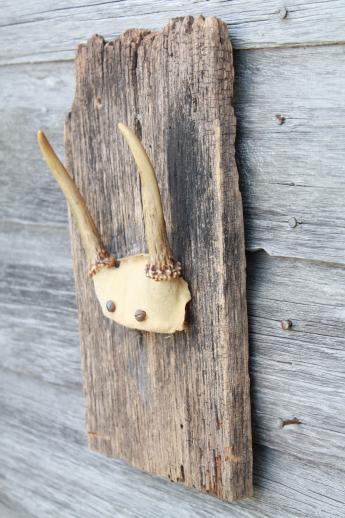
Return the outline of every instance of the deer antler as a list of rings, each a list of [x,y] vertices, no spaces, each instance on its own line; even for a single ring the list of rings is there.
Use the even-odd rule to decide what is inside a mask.
[[[146,267],[146,276],[157,281],[174,279],[181,275],[181,264],[174,259],[172,255],[172,251],[168,240],[160,193],[154,169],[150,160],[145,150],[140,141],[131,129],[119,122],[118,127],[126,140],[135,160],[141,180],[141,193],[143,208],[145,227],[145,232],[149,255],[149,261]]]
[[[181,277],[181,265],[173,259],[167,235],[160,194],[154,170],[151,163],[140,142],[132,131],[121,123],[119,127],[130,147],[139,170],[141,181],[145,231],[149,253],[126,257],[117,262],[104,247],[102,240],[84,200],[75,183],[55,153],[42,131],[37,132],[38,143],[52,173],[64,194],[80,233],[83,246],[90,265],[95,291],[104,315],[114,321],[127,327],[151,332],[168,333],[185,330],[185,308],[191,297],[187,282]],[[150,280],[167,280],[171,282],[155,283]]]
[[[70,208],[72,214],[76,221],[80,234],[83,246],[91,269],[89,273],[92,276],[103,268],[112,267],[116,265],[116,259],[109,254],[104,245],[90,213],[87,208],[84,200],[75,183],[55,153],[48,140],[42,130],[39,130],[37,136],[38,142],[43,155],[53,176],[59,185],[63,193]]]

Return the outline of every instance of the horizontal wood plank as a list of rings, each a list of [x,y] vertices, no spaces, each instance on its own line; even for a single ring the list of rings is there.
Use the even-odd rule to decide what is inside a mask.
[[[1,363],[2,367],[23,375],[29,375],[55,384],[81,387],[79,334],[79,327],[75,304],[74,278],[72,268],[70,242],[67,228],[61,226],[30,224],[0,221],[0,249],[7,252],[0,255],[0,293]]]
[[[345,82],[345,55],[343,46],[329,48],[281,49],[237,53],[235,68],[237,76],[235,107],[238,120],[237,155],[245,213],[247,250],[265,249],[271,255],[297,257],[344,264],[345,224],[344,197],[345,177],[344,173],[345,151],[343,144],[345,137],[345,110],[343,100],[343,86]],[[286,119],[282,125],[278,125],[276,115],[281,115]]]
[[[27,1],[21,0],[14,2],[7,0],[2,2],[2,18],[0,28],[0,37],[2,44],[0,51],[0,64],[39,61],[53,61],[73,58],[76,44],[87,39],[95,33],[103,34],[106,39],[112,39],[131,27],[140,27],[156,30],[163,26],[172,17],[191,15],[217,16],[223,19],[228,25],[234,48],[249,48],[325,44],[344,42],[345,4],[340,0],[290,0],[286,3],[273,0],[237,0],[233,1],[213,0],[192,0],[187,3],[182,0],[173,0],[168,2],[135,0],[114,1],[90,0],[85,1],[73,0],[71,2],[47,0],[43,4],[35,0]]]
[[[102,518],[112,518],[116,515],[133,518],[178,518],[183,517],[218,518],[231,516],[235,518],[275,518],[280,515],[286,518],[331,516],[335,518],[342,518],[345,499],[343,479],[343,473],[332,466],[318,466],[298,456],[283,453],[264,447],[257,448],[255,456],[255,497],[235,504],[226,504],[209,496],[198,493],[140,472],[119,461],[94,454],[86,449],[84,441],[84,411],[81,391],[71,391],[27,377],[19,376],[1,371],[0,388],[2,399],[2,418],[0,422],[2,470],[7,474],[2,480],[0,502],[4,502],[11,518],[33,517],[38,518],[59,518],[66,515],[70,518],[92,518],[101,514]]]
[[[344,264],[345,220],[343,207],[344,163],[345,116],[343,104],[343,85],[345,81],[345,55],[341,46],[321,48],[260,50],[248,52],[240,51],[236,54],[236,96],[235,108],[238,120],[237,157],[245,210],[246,246],[248,250],[264,249],[272,255],[306,258]],[[73,91],[73,67],[71,63],[55,63],[30,66],[0,68],[0,81],[3,87],[0,91],[2,123],[0,127],[0,141],[10,152],[0,152],[0,162],[6,174],[0,194],[1,216],[6,220],[30,223],[65,224],[67,220],[64,201],[39,154],[35,136],[36,129],[43,126],[63,157],[63,117],[71,102]],[[287,120],[280,127],[276,121],[275,114],[282,114]],[[283,61],[285,65],[277,75],[277,70]],[[296,227],[290,225],[293,217],[296,221]],[[12,84],[18,84],[14,93]]]
[[[59,272],[50,269],[43,270],[36,267],[24,266],[13,266],[9,265],[2,270],[4,275],[0,282],[1,295],[0,300],[0,307],[1,337],[3,341],[1,362],[2,366],[15,372],[32,375],[49,382],[65,386],[81,386],[79,341],[78,324],[75,306],[74,283],[71,270],[67,275],[64,271]]]
[[[345,308],[343,292],[345,281],[345,269],[328,265],[311,263],[285,259],[272,259],[263,253],[250,255],[248,263],[248,305],[250,328],[252,394],[255,432],[254,441],[324,464],[331,464],[345,470],[345,454],[342,446],[345,442],[343,404],[343,382],[345,374],[345,349],[344,326]],[[282,330],[281,320],[290,320],[292,324],[291,330]],[[296,418],[302,423],[283,426],[283,422]]]
[[[47,132],[60,156],[64,157],[63,139],[64,115],[71,105],[74,91],[73,64],[42,64],[38,66],[10,67],[0,68],[0,162],[2,173],[2,186],[0,192],[0,218],[7,221],[53,225],[67,224],[67,211],[63,197],[48,171],[39,150],[35,134],[41,126],[47,128]]]

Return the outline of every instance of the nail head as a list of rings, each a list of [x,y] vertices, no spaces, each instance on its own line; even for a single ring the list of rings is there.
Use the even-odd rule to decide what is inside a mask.
[[[140,322],[144,321],[146,318],[146,312],[144,310],[140,310],[140,309],[136,311],[134,317],[135,315],[135,319]]]
[[[281,323],[281,327],[284,331],[285,330],[291,329],[292,325],[292,321],[290,320],[282,320]]]
[[[276,114],[276,121],[278,125],[280,125],[284,124],[285,120],[286,120],[285,117],[280,114]]]
[[[291,217],[288,219],[288,223],[291,228],[295,228],[296,227],[298,223],[295,217]]]
[[[283,428],[286,426],[293,425],[298,425],[303,424],[301,420],[296,417],[292,417],[294,418],[286,419],[280,419],[280,427]]]
[[[288,15],[288,11],[285,6],[282,6],[279,10],[279,16],[281,19],[285,19],[287,16]]]
[[[116,308],[116,307],[115,303],[111,300],[108,300],[106,303],[106,307],[109,312],[114,312]]]

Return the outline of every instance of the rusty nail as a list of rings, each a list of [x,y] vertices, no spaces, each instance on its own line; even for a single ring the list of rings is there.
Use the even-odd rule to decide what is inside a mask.
[[[277,124],[280,125],[284,124],[285,120],[286,120],[285,117],[280,114],[277,114],[275,115]]]
[[[292,326],[292,321],[290,320],[282,320],[280,324],[281,324],[281,328],[284,330],[287,330],[291,328]]]
[[[114,312],[116,308],[116,307],[115,303],[111,300],[108,300],[106,303],[106,307],[109,312]]]
[[[282,6],[279,10],[279,16],[281,19],[285,19],[287,16],[288,15],[288,11],[285,6]]]
[[[134,317],[135,315],[135,319],[140,322],[144,321],[146,318],[146,312],[144,310],[140,310],[140,309],[136,311]]]
[[[295,418],[288,419],[282,420],[284,419],[280,419],[280,424],[281,428],[284,428],[285,426],[292,425],[297,425],[302,424],[302,420],[301,422],[298,418],[294,417]]]

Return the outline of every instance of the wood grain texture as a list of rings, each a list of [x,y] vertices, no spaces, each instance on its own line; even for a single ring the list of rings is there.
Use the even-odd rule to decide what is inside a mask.
[[[48,174],[42,158],[38,153],[36,134],[40,127],[47,128],[50,137],[59,156],[64,157],[63,140],[63,128],[66,110],[72,103],[74,87],[73,67],[72,63],[56,64],[49,63],[34,67],[30,65],[19,67],[0,67],[0,162],[2,171],[0,197],[1,219],[9,223],[30,225],[35,224],[54,228],[66,229],[67,215],[64,205],[62,193],[57,189],[55,180]],[[17,232],[13,231],[14,239]]]
[[[331,462],[344,470],[343,445],[344,441],[343,398],[344,357],[343,352],[344,333],[343,335],[344,307],[342,291],[345,281],[345,269],[282,259],[272,259],[263,254],[255,254],[249,261],[248,294],[251,335],[251,369],[254,382],[253,395],[254,439],[256,443],[271,446],[281,451],[299,455],[312,462],[324,464]],[[1,363],[3,367],[22,376],[33,376],[39,380],[66,387],[80,387],[79,350],[72,275],[70,261],[62,262],[65,255],[62,243],[54,233],[48,241],[41,241],[30,230],[31,244],[19,233],[18,242],[1,262],[1,270],[6,273],[0,282],[0,315],[1,337],[3,341]],[[302,421],[302,426],[281,428],[280,420],[296,416]],[[56,268],[45,263],[45,255],[50,251],[57,240]],[[280,320],[290,318],[294,324],[290,332],[281,331]],[[32,252],[38,242],[43,255],[36,257]],[[9,235],[6,242],[3,236],[1,242],[5,248],[12,239]],[[27,254],[18,259],[23,243]],[[37,326],[37,315],[44,317]],[[25,262],[27,257],[32,259],[30,265]],[[68,249],[66,235],[65,245]]]
[[[254,430],[254,440],[257,444],[272,447],[282,452],[297,455],[314,464],[316,471],[330,463],[345,472],[343,446],[344,442],[343,393],[344,365],[344,312],[343,289],[345,282],[345,270],[338,267],[279,258],[271,258],[262,254],[250,254],[248,265],[248,294],[250,325],[251,363]],[[1,270],[4,274],[0,281],[1,364],[3,368],[22,377],[34,378],[41,383],[47,382],[65,390],[81,390],[79,342],[77,318],[74,301],[73,279],[66,232],[63,240],[49,228],[39,227],[35,233],[33,224],[24,234],[18,227],[9,227],[7,235],[1,226],[0,245],[5,250],[11,242],[10,251],[0,259]],[[302,421],[301,425],[281,428],[281,420],[296,417]],[[281,330],[280,321],[288,318],[292,320],[293,326],[289,332]],[[54,250],[54,264],[47,264],[46,256]]]
[[[89,445],[97,451],[123,458],[138,467],[229,500],[252,495],[251,443],[244,244],[242,206],[234,157],[235,120],[231,104],[233,79],[232,56],[226,25],[215,18],[185,18],[172,21],[158,33],[134,30],[107,44],[98,35],[79,47],[76,62],[76,94],[71,112],[66,123],[66,142],[67,162],[106,242],[118,258],[145,250],[138,176],[126,146],[115,130],[120,120],[136,130],[150,154],[158,176],[170,239],[175,256],[183,265],[193,298],[189,314],[190,330],[168,336],[136,332],[117,326],[102,317],[89,279],[85,279],[85,261],[75,229],[72,231],[87,408],[87,425]]]
[[[344,359],[344,301],[345,269],[325,264],[315,264],[293,260],[269,258],[265,253],[253,255],[248,264],[248,304],[250,321],[251,371],[254,381],[253,398],[255,441],[294,454],[323,465],[331,464],[345,471],[345,459],[343,445],[345,440],[342,408],[343,404],[343,382],[345,374]],[[302,424],[282,427],[283,421],[297,416]],[[289,331],[281,330],[280,322],[284,319],[290,319],[293,325]]]
[[[331,48],[323,47],[296,51],[289,49],[270,50],[240,53],[236,62],[237,83],[235,87],[239,134],[237,150],[238,163],[241,171],[241,189],[243,193],[246,223],[246,243],[249,250],[265,249],[271,255],[289,256],[344,264],[345,227],[344,204],[344,172],[345,150],[343,144],[345,138],[344,105],[342,101],[342,93],[345,82],[345,56],[343,46]],[[277,124],[276,114],[281,114],[285,119],[284,125]],[[290,228],[288,220],[294,216],[298,225]]]
[[[103,34],[107,39],[112,39],[131,27],[144,27],[155,31],[168,22],[171,17],[191,15],[220,16],[228,25],[234,48],[253,48],[331,44],[344,42],[345,6],[343,0],[290,0],[285,3],[278,0],[211,0],[191,0],[187,2],[180,0],[171,0],[165,3],[158,0],[116,0],[112,1],[94,0],[58,0],[45,0],[44,5],[36,0],[24,1],[1,0],[2,16],[0,31],[3,44],[0,50],[0,64],[25,62],[54,61],[65,59],[73,59],[76,44],[88,38],[95,33]]]
[[[59,274],[53,277],[54,265],[46,264],[45,257],[58,237],[47,228],[49,239],[40,241],[40,232],[23,242],[17,229],[9,229],[9,236],[1,241],[7,248],[13,234],[18,234],[18,244],[1,257],[1,271],[7,273],[2,279],[0,309],[2,382],[1,399],[2,474],[6,475],[5,482],[1,484],[0,501],[5,500],[9,509],[37,518],[60,515],[65,505],[71,516],[95,516],[95,501],[106,517],[116,510],[132,516],[149,517],[154,514],[195,516],[231,512],[233,516],[276,516],[277,510],[284,516],[341,516],[344,504],[344,486],[343,349],[344,305],[342,295],[345,269],[297,261],[268,257],[264,254],[251,254],[249,262],[248,292],[251,329],[251,356],[253,388],[254,439],[257,444],[265,444],[274,449],[259,447],[254,464],[256,479],[255,498],[232,508],[220,507],[211,499],[207,503],[196,495],[138,473],[120,463],[106,460],[86,452],[84,434],[84,413],[80,382],[79,357],[76,314],[73,308],[74,295],[71,291],[72,271],[61,241],[56,244],[56,268]],[[302,425],[281,427],[281,420],[297,416],[302,421]],[[282,332],[279,323],[282,318],[291,318],[294,325],[290,332]],[[140,485],[140,505],[136,497],[128,499],[129,492],[137,494]],[[74,329],[73,335],[64,333],[61,324],[68,329]],[[31,308],[25,319],[19,312]],[[42,251],[41,255],[33,253],[36,246]],[[72,498],[69,490],[72,485],[76,489]],[[26,267],[27,258],[31,260],[31,268]],[[62,282],[62,267],[67,280]],[[9,268],[17,260],[18,268]],[[38,461],[42,473],[38,477]],[[20,254],[23,245],[26,254]]]
[[[157,29],[174,15],[193,13],[216,14],[227,21],[236,48],[329,43],[343,41],[343,1],[287,2],[289,13],[282,21],[277,14],[281,3],[248,1],[179,2],[119,2],[60,0],[53,2],[1,2],[1,62],[22,62],[20,66],[0,66],[0,281],[1,412],[0,427],[0,516],[4,518],[101,518],[128,517],[145,518],[248,517],[321,518],[344,517],[344,504],[343,339],[344,334],[343,269],[317,260],[343,262],[339,241],[343,216],[344,158],[343,45],[239,51],[235,53],[237,137],[236,147],[246,219],[246,246],[253,251],[260,247],[276,256],[308,257],[311,261],[267,257],[263,254],[249,254],[248,288],[254,429],[254,441],[258,444],[254,458],[255,498],[231,505],[136,471],[121,462],[86,451],[78,337],[65,204],[37,150],[35,133],[42,124],[63,157],[63,117],[73,95],[73,57],[76,44],[97,31],[111,38],[134,25]],[[291,229],[286,226],[290,208],[301,210],[310,220],[322,215],[317,224]],[[278,322],[283,318],[292,318],[294,325],[290,332],[282,332]],[[297,416],[303,424],[281,427],[281,420]],[[285,125],[276,126],[275,115],[280,112],[287,117]],[[28,61],[48,61],[67,58],[67,62],[24,64]],[[310,235],[315,232],[315,246]]]
[[[343,85],[345,81],[345,64],[342,46],[299,49],[275,49],[237,52],[235,62],[235,109],[238,130],[236,149],[244,207],[247,251],[262,249],[272,255],[333,262],[344,264],[345,221],[343,208],[345,116],[343,102]],[[2,123],[0,127],[0,142],[6,153],[0,149],[0,161],[6,173],[0,192],[0,203],[5,220],[28,224],[46,222],[53,226],[66,224],[66,213],[61,204],[62,197],[53,180],[47,173],[37,149],[35,133],[40,126],[44,128],[59,152],[63,157],[63,122],[65,109],[71,104],[73,89],[73,68],[71,63],[49,63],[30,66],[0,67],[0,110]],[[282,113],[287,119],[282,126],[277,125],[275,115]],[[13,129],[15,120],[20,120],[27,131],[20,131]],[[288,225],[289,217],[295,217],[300,222],[294,229]],[[276,74],[282,62],[285,66]],[[25,174],[21,167],[25,161]],[[13,83],[18,86],[13,92]],[[40,188],[35,188],[38,180]]]
[[[280,515],[286,518],[306,517],[315,518],[342,518],[345,503],[344,484],[344,474],[332,465],[321,466],[304,458],[261,446],[255,449],[255,498],[227,504],[217,499],[143,473],[130,467],[121,461],[107,458],[88,451],[85,445],[83,397],[80,391],[60,388],[50,383],[43,383],[34,378],[20,376],[0,370],[0,393],[2,397],[2,417],[0,421],[0,440],[1,471],[4,475],[1,480],[0,503],[6,508],[2,518],[28,518],[59,518],[67,516],[71,518],[111,518],[115,516],[135,518],[159,518],[163,516],[171,518],[224,518],[230,516],[236,518],[275,518]]]

